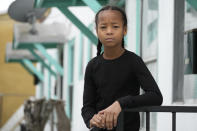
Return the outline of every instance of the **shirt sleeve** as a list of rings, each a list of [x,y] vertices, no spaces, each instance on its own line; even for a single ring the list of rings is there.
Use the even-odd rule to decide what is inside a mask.
[[[158,86],[150,72],[141,58],[137,56],[135,64],[135,72],[134,70],[137,80],[139,83],[141,87],[144,91],[145,92],[141,95],[134,96],[130,95],[119,98],[118,101],[119,102],[122,109],[135,107],[142,106],[148,106],[161,105],[163,100],[163,98]]]
[[[95,106],[96,104],[96,100],[95,95],[96,97],[96,91],[94,83],[92,77],[92,71],[91,67],[92,69],[90,62],[89,62],[86,68],[85,75],[84,84],[83,101],[83,106],[81,110],[81,114],[87,127],[90,128],[89,125],[90,127],[90,122],[89,122],[92,117],[93,117],[95,113],[96,115],[96,110]]]

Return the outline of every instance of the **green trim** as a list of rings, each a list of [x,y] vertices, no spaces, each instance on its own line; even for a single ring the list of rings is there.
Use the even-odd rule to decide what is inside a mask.
[[[73,79],[74,69],[73,71],[74,63],[74,48],[75,38],[71,39],[73,40],[68,41],[68,46],[67,51],[68,55],[68,59],[67,64],[68,62],[67,66],[68,64],[67,69],[68,72],[67,77],[67,82],[68,80],[66,87],[66,91],[67,95],[65,96],[67,96],[66,100],[66,104],[65,108],[66,110],[66,114],[69,119],[71,119],[71,109],[70,111],[71,107],[71,100],[72,94],[70,94],[70,85],[74,84],[73,83]]]
[[[47,64],[45,62],[39,55],[37,55],[33,49],[28,49],[35,58],[40,62],[41,62],[42,65],[47,68],[50,73],[54,76],[57,77],[56,72],[53,71],[51,67]]]
[[[189,3],[196,11],[197,9],[197,1],[195,0],[186,0],[188,4]]]
[[[49,55],[44,47],[40,44],[34,44],[34,47],[41,52],[44,57],[48,60],[51,65],[54,65],[55,68],[58,73],[63,76],[64,73],[63,68],[60,64],[55,61],[57,60],[55,60]]]
[[[66,18],[69,18],[72,23],[76,25],[74,26],[77,26],[82,33],[83,31],[83,35],[84,33],[96,46],[97,41],[97,37],[95,36],[93,32],[92,32],[78,19],[73,13],[69,11],[67,7],[58,7],[61,12],[66,16],[68,17]]]
[[[44,81],[44,77],[42,73],[38,71],[37,70],[34,66],[32,62],[31,61],[27,59],[23,59],[21,62],[21,64],[30,74],[34,74],[40,79],[38,80]]]
[[[74,48],[75,38],[71,39],[73,40],[68,41],[68,51],[67,49],[68,55],[68,85],[72,84],[73,82],[73,76],[74,70],[73,72],[74,62]]]
[[[34,44],[36,43],[21,43],[13,42],[14,44],[13,45],[14,49],[33,49],[34,48]],[[43,47],[48,49],[51,48],[57,48],[57,45],[60,43],[46,43],[48,44],[44,43],[40,43]]]
[[[44,0],[35,0],[34,3],[34,7],[41,8],[41,7],[43,4]]]
[[[76,5],[77,4],[77,0],[72,0],[72,5]]]
[[[125,0],[120,0],[117,4],[117,6],[122,7],[120,6],[124,6],[125,2]]]
[[[140,34],[141,30],[141,0],[136,0],[136,54],[140,55],[140,41],[141,35],[140,37],[141,32]]]
[[[71,118],[72,114],[71,111],[72,113],[71,108],[72,104],[71,106],[71,101],[72,97],[71,99],[72,94],[70,94],[71,90],[70,92],[71,88],[71,85],[67,85],[66,91],[67,95],[65,108],[66,110],[66,115],[70,120]]]
[[[91,8],[96,14],[102,7],[98,1],[94,0],[82,0],[85,4]]]
[[[42,8],[40,7],[44,8],[55,7],[59,6],[63,7],[68,6],[86,6],[86,5],[83,0],[35,0],[34,5],[34,7],[38,8]],[[98,4],[104,5],[108,4],[108,0],[98,0]],[[89,2],[92,2],[93,0],[89,0]],[[97,0],[94,0],[95,1]]]
[[[186,3],[186,11],[189,12],[190,12],[191,8],[192,8],[190,4],[186,2],[185,5]]]

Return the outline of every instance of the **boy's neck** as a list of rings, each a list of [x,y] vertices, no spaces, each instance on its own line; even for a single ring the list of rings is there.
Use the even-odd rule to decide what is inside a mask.
[[[119,57],[124,53],[125,49],[121,47],[122,48],[104,48],[104,52],[103,55],[104,59],[110,59],[108,60],[113,59],[114,59]]]

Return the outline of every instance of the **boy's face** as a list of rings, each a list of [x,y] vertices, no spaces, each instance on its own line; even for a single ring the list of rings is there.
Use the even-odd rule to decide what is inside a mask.
[[[104,47],[114,47],[119,46],[121,47],[123,36],[126,35],[127,31],[127,27],[123,26],[124,22],[123,24],[122,14],[118,11],[114,10],[105,10],[100,12],[98,18],[98,22],[97,29],[96,29],[99,40],[100,40]]]

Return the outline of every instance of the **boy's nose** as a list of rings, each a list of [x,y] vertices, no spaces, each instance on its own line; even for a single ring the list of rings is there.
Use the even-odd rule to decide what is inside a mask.
[[[112,34],[112,28],[108,27],[107,30],[107,34]]]

